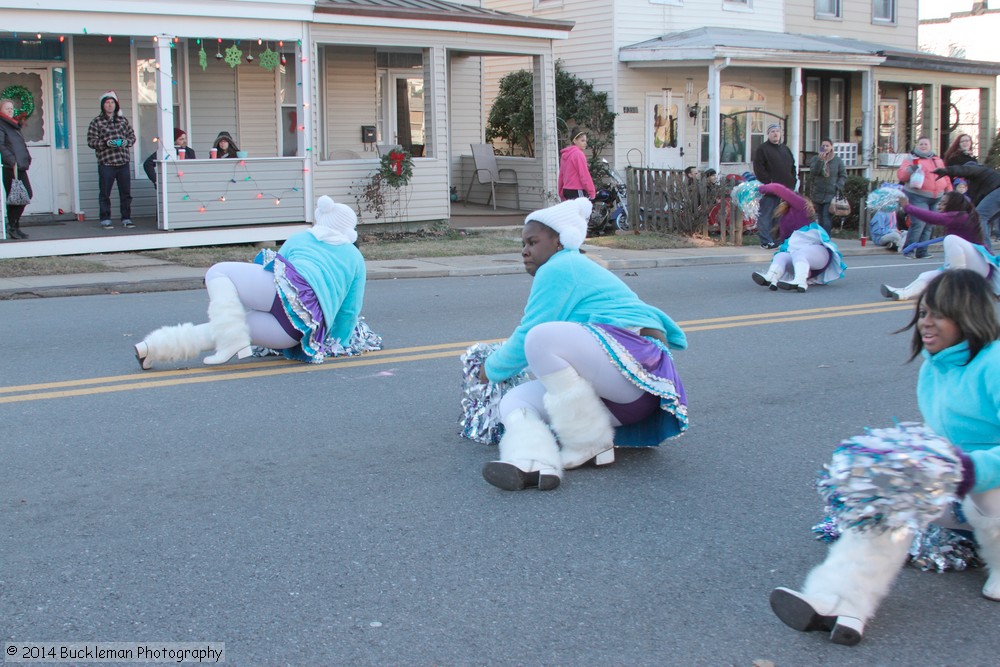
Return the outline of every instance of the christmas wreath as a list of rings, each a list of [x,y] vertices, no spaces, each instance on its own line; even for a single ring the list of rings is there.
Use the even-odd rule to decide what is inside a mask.
[[[390,186],[396,188],[407,185],[412,177],[413,167],[412,155],[398,146],[390,150],[380,158],[380,164],[379,173],[385,183]]]
[[[14,117],[20,120],[26,119],[33,113],[35,106],[33,96],[29,90],[25,87],[20,85],[9,85],[0,94],[0,98],[8,99],[19,102],[20,106],[15,109]]]

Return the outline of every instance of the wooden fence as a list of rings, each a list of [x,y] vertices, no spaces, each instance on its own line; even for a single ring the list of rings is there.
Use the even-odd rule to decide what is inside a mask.
[[[731,202],[730,194],[737,181],[733,179],[720,179],[716,185],[709,185],[705,177],[689,182],[681,170],[675,170],[628,167],[626,171],[630,228],[634,230],[645,230],[688,235],[718,233],[722,244],[742,245],[744,226],[742,212]]]

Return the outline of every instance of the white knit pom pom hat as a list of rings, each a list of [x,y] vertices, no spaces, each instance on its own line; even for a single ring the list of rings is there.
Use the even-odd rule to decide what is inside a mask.
[[[533,212],[526,217],[525,224],[534,221],[549,227],[558,233],[560,242],[564,248],[579,250],[586,238],[588,223],[592,211],[593,205],[589,199],[582,197],[565,201],[550,207]]]
[[[324,195],[318,198],[315,213],[315,222],[313,227],[310,231],[320,240],[335,244],[347,242],[354,243],[357,239],[356,227],[358,223],[357,215],[349,206],[335,202],[331,197]]]

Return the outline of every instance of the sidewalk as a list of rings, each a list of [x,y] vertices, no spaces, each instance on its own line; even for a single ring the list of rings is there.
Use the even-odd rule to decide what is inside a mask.
[[[115,253],[80,257],[107,266],[108,272],[14,278],[0,278],[0,300],[47,297],[202,289],[205,269],[188,267],[131,253]],[[735,247],[711,247],[653,250],[624,250],[585,245],[584,249],[590,257],[612,270],[633,270],[654,268],[730,264],[752,264],[764,269],[773,253],[755,246]],[[523,273],[523,267],[518,253],[497,255],[369,261],[367,265],[367,280],[442,277],[461,277]],[[890,259],[902,257],[877,246],[862,247],[857,239],[838,239],[837,243],[844,256],[881,256]]]

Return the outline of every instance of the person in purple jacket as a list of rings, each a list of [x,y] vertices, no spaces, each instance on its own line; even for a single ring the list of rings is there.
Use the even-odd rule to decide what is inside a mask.
[[[969,269],[988,279],[995,294],[1000,295],[1000,259],[989,252],[983,245],[983,232],[977,211],[964,195],[954,190],[944,194],[938,204],[936,211],[931,211],[909,204],[905,198],[900,199],[905,213],[928,225],[937,225],[945,228],[947,235],[943,238],[944,262],[941,267],[922,273],[906,287],[898,288],[883,284],[880,289],[882,295],[893,300],[909,300],[919,298],[932,279],[949,269]]]

